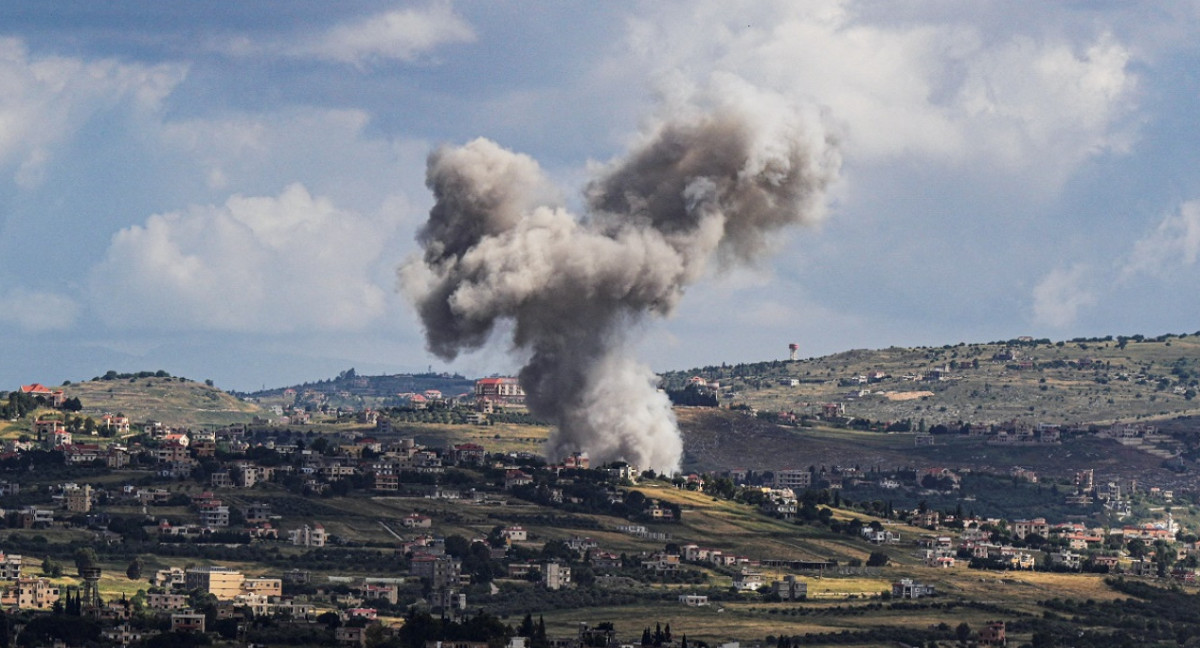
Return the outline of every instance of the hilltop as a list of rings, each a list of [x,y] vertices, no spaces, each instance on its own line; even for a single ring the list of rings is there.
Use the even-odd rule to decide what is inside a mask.
[[[338,407],[354,409],[375,408],[404,405],[406,401],[401,395],[435,390],[450,398],[473,393],[474,380],[457,374],[439,373],[375,375],[360,375],[352,368],[340,373],[334,378],[240,394],[265,406]]]
[[[207,382],[202,383],[185,378],[172,376],[163,371],[122,374],[111,371],[104,375],[84,382],[68,382],[61,387],[70,397],[78,398],[83,408],[78,414],[95,418],[107,413],[122,414],[134,421],[158,420],[181,426],[206,425],[218,425],[248,422],[265,412],[258,406],[241,400],[219,389]]]
[[[678,390],[694,377],[719,384],[717,395],[722,405],[801,415],[822,413],[828,403],[842,416],[890,423],[905,422],[914,430],[923,422],[927,427],[952,423],[1043,423],[1059,425],[1108,425],[1116,422],[1153,421],[1200,413],[1200,402],[1195,399],[1200,383],[1200,333],[1147,338],[1140,335],[1054,341],[1024,338],[986,343],[963,343],[934,347],[854,350],[818,358],[703,367],[663,374],[664,387]]]

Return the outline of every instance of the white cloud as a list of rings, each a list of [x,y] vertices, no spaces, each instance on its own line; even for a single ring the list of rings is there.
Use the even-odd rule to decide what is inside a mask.
[[[41,182],[46,165],[51,161],[53,149],[69,137],[95,115],[124,103],[135,112],[157,110],[161,102],[183,79],[186,69],[179,65],[165,64],[150,66],[105,60],[86,61],[67,57],[32,57],[21,40],[0,38],[0,166],[15,166],[14,179],[22,187],[35,186]]]
[[[337,209],[329,200],[312,196],[303,185],[293,184],[277,196],[257,197],[232,196],[223,206],[194,206],[185,211],[150,216],[144,224],[121,229],[114,237],[103,261],[93,269],[90,279],[93,307],[107,324],[118,328],[206,329],[253,332],[362,330],[383,316],[389,291],[375,282],[384,246],[394,226]]]
[[[301,44],[293,50],[296,54],[358,65],[381,60],[410,61],[444,44],[475,41],[475,32],[465,20],[455,13],[448,2],[434,2],[427,8],[411,8],[394,10],[335,26],[310,42]]]
[[[1089,36],[1029,35],[1038,31],[1037,23],[1020,25],[1021,33],[990,33],[992,27],[964,16],[889,21],[871,6],[847,1],[814,9],[810,4],[787,2],[747,4],[723,1],[689,5],[689,15],[665,15],[682,5],[666,5],[661,14],[631,21],[628,70],[650,69],[661,79],[699,79],[713,71],[732,72],[751,82],[828,106],[833,119],[845,124],[847,153],[860,160],[881,161],[918,154],[953,163],[982,160],[1001,164],[1009,172],[1060,183],[1084,158],[1103,150],[1125,150],[1133,136],[1123,121],[1133,108],[1137,80],[1129,68],[1131,49],[1103,30]]]
[[[371,120],[364,110],[296,107],[258,114],[236,114],[169,122],[161,126],[159,138],[166,149],[178,153],[187,165],[199,168],[195,178],[202,180],[208,192],[223,196],[233,192],[258,193],[299,181],[312,191],[329,197],[337,203],[361,212],[374,211],[381,203],[396,202],[399,196],[426,196],[423,180],[425,158],[431,146],[424,141],[371,137],[365,132]]]
[[[40,291],[33,291],[18,287],[0,294],[0,322],[14,325],[31,332],[65,330],[70,328],[78,318],[81,308],[72,298],[63,295]]]
[[[1097,300],[1096,292],[1088,285],[1091,278],[1091,271],[1087,265],[1076,264],[1068,268],[1054,268],[1033,288],[1033,316],[1036,323],[1061,328],[1069,326],[1075,322],[1081,310],[1095,304]]]
[[[1195,265],[1200,251],[1200,200],[1184,203],[1177,213],[1167,215],[1152,232],[1135,243],[1131,252],[1121,268],[1121,277],[1126,278],[1139,274],[1159,276],[1176,267]]]

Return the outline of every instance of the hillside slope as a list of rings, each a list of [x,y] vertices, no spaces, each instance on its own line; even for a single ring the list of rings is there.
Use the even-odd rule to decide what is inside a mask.
[[[122,413],[134,423],[153,420],[179,426],[213,425],[248,422],[255,416],[263,416],[265,411],[256,405],[242,401],[212,386],[179,377],[134,375],[122,377],[106,377],[78,383],[68,383],[62,387],[69,397],[78,397],[83,407],[81,415],[96,417],[108,413]]]
[[[693,376],[720,383],[720,401],[726,405],[742,404],[761,410],[816,414],[828,403],[844,406],[845,416],[881,421],[925,421],[928,426],[950,422],[995,423],[1010,421],[1074,425],[1110,424],[1116,421],[1156,420],[1200,413],[1200,335],[1167,335],[1152,339],[1136,336],[1055,342],[1029,339],[914,349],[855,350],[819,358],[707,367],[664,374],[664,386],[677,389]]]

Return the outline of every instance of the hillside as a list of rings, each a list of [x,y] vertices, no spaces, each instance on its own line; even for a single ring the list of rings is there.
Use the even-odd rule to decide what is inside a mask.
[[[132,375],[111,373],[85,382],[65,384],[62,388],[70,397],[79,399],[83,407],[80,415],[96,417],[108,413],[122,413],[134,422],[156,420],[181,426],[220,425],[251,421],[255,415],[264,415],[264,411],[256,405],[245,402],[213,386],[183,378],[145,372]]]
[[[475,381],[456,374],[434,373],[418,374],[358,375],[352,367],[334,378],[242,394],[264,406],[337,407],[354,409],[375,408],[403,405],[406,401],[398,395],[409,393],[422,393],[428,390],[436,390],[448,396],[455,396],[472,393]]]
[[[1188,334],[1144,338],[1140,336],[1065,341],[1022,340],[909,349],[855,350],[818,358],[706,367],[664,374],[664,387],[678,390],[694,375],[718,383],[722,405],[744,405],[757,410],[817,414],[826,403],[844,406],[844,417],[917,424],[1025,422],[1070,425],[1110,424],[1116,421],[1158,420],[1200,413],[1200,401],[1194,400],[1200,385],[1200,335]]]

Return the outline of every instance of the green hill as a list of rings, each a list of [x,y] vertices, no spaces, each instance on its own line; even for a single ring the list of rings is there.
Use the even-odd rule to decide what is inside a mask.
[[[886,422],[909,421],[914,427],[922,420],[929,426],[958,422],[987,424],[1011,421],[1068,425],[1106,425],[1118,421],[1161,420],[1200,412],[1200,335],[1188,334],[1145,338],[1141,336],[1080,339],[1064,342],[1023,339],[977,344],[963,343],[938,347],[855,350],[818,358],[705,367],[664,374],[664,387],[678,390],[693,376],[719,382],[722,405],[742,405],[758,410],[793,412],[798,415],[819,413],[826,402],[843,406],[845,416]]]
[[[168,376],[165,372],[129,374],[110,373],[86,382],[68,383],[62,386],[68,397],[79,399],[83,407],[80,415],[96,417],[108,413],[123,414],[135,423],[152,420],[180,426],[221,425],[251,421],[253,417],[265,415],[263,410],[256,405],[241,400],[213,386],[180,377]]]

